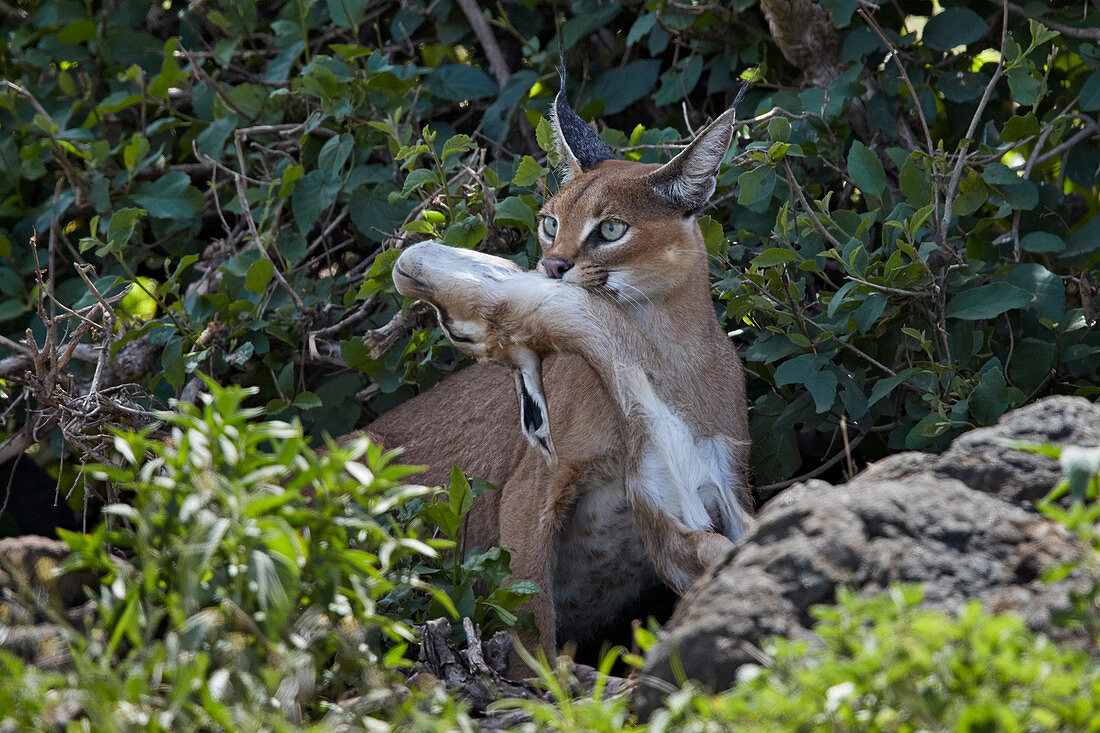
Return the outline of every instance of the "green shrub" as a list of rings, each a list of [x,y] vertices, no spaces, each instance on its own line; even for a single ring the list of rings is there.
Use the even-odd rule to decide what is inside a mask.
[[[160,414],[171,431],[165,440],[153,439],[150,429],[117,433],[114,444],[122,465],[90,467],[93,476],[111,481],[127,500],[104,508],[105,520],[88,534],[62,532],[74,552],[64,567],[96,570],[103,575],[87,628],[71,634],[74,668],[64,673],[65,685],[56,685],[57,675],[36,684],[37,674],[5,658],[18,682],[33,689],[49,682],[81,708],[95,728],[121,720],[164,728],[205,726],[248,727],[266,720],[305,721],[323,718],[327,704],[353,692],[389,694],[390,669],[409,665],[403,656],[413,636],[411,611],[386,600],[397,592],[429,595],[453,616],[456,611],[447,594],[419,578],[415,563],[424,558],[437,558],[450,541],[421,538],[422,523],[399,524],[393,512],[431,490],[401,481],[416,469],[392,464],[393,455],[362,439],[318,453],[310,449],[298,424],[255,420],[260,410],[242,405],[255,390],[211,384],[200,406],[178,405],[179,411]]]
[[[917,588],[895,587],[888,594],[862,599],[851,593],[840,593],[837,605],[815,607],[816,629],[824,648],[809,650],[805,642],[778,639],[767,645],[768,666],[747,666],[740,671],[738,684],[728,693],[711,698],[682,692],[651,727],[655,730],[708,730],[709,720],[733,724],[737,729],[863,731],[957,730],[961,731],[1100,730],[1100,665],[1080,650],[1058,644],[1028,631],[1022,619],[1012,615],[991,615],[981,610],[980,603],[972,600],[955,615],[917,606],[922,596]]]

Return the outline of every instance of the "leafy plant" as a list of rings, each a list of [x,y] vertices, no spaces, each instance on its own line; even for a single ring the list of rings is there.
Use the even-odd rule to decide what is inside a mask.
[[[463,643],[465,636],[461,619],[470,617],[486,638],[499,630],[518,627],[533,629],[533,616],[527,612],[517,612],[518,607],[534,594],[543,592],[534,581],[514,580],[505,586],[510,574],[510,549],[506,547],[467,547],[463,535],[463,522],[473,505],[474,499],[488,491],[500,490],[479,478],[468,479],[462,471],[453,467],[448,488],[441,488],[425,500],[409,502],[406,514],[443,535],[452,549],[439,561],[419,560],[412,569],[417,577],[428,580],[448,598],[449,602],[417,592],[411,587],[398,588],[385,599],[387,607],[391,604],[420,624],[447,614],[452,618],[452,637],[457,644]],[[397,521],[408,522],[406,516],[399,516]]]
[[[707,698],[685,691],[651,724],[651,730],[705,730],[716,721],[771,730],[899,731],[929,729],[976,730],[1088,730],[1096,724],[1100,669],[1083,651],[1055,644],[1028,631],[1022,619],[1011,615],[992,615],[982,611],[978,600],[967,603],[956,616],[919,606],[921,591],[913,587],[895,587],[887,594],[863,599],[849,592],[839,594],[837,606],[815,606],[816,632],[825,646],[808,650],[806,643],[779,639],[765,648],[770,665],[743,667],[737,685],[727,694]]]
[[[104,508],[104,521],[88,534],[62,532],[74,552],[62,569],[92,569],[103,575],[87,633],[71,635],[79,705],[94,725],[108,725],[121,712],[165,726],[221,724],[231,728],[279,714],[291,722],[324,717],[325,703],[355,690],[365,693],[386,678],[385,670],[409,665],[403,655],[414,638],[410,616],[392,603],[381,613],[380,602],[400,589],[430,595],[453,616],[456,611],[448,596],[418,576],[409,559],[437,556],[450,542],[420,538],[421,523],[397,524],[392,513],[430,490],[401,481],[415,468],[394,465],[390,454],[362,439],[318,453],[309,448],[299,424],[255,419],[261,411],[242,404],[256,390],[210,383],[200,406],[182,404],[160,416],[171,429],[168,439],[151,438],[151,428],[117,433],[114,444],[122,465],[95,465],[88,469],[96,478],[113,482],[129,500]],[[98,685],[111,690],[101,695],[92,694]]]

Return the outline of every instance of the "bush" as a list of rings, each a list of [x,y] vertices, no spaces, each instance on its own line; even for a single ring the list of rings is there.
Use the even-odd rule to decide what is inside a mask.
[[[446,594],[421,579],[414,564],[438,557],[449,541],[422,538],[419,520],[406,527],[393,520],[394,511],[431,490],[403,483],[402,478],[417,469],[392,464],[393,455],[362,439],[318,453],[309,448],[298,424],[255,420],[259,410],[241,406],[254,389],[222,388],[211,382],[201,406],[179,405],[179,411],[161,414],[171,431],[167,440],[150,438],[150,429],[118,433],[114,441],[122,466],[100,465],[88,469],[98,478],[112,481],[128,500],[105,508],[105,520],[87,535],[61,531],[74,552],[62,569],[92,569],[103,576],[86,629],[71,634],[73,669],[47,676],[4,656],[15,685],[5,684],[0,693],[21,697],[29,690],[55,689],[50,704],[8,707],[23,713],[13,720],[38,729],[62,704],[83,712],[93,727],[198,727],[252,727],[274,721],[298,722],[323,719],[329,705],[356,691],[385,703],[394,679],[389,670],[409,665],[403,656],[413,636],[413,612],[388,600],[391,595],[428,594],[453,615],[457,612]]]
[[[691,696],[690,689],[673,698],[651,727],[655,730],[707,730],[709,721],[721,721],[742,727],[776,730],[891,731],[944,730],[972,731],[1095,730],[1100,716],[1100,666],[1082,652],[1030,633],[1020,617],[984,613],[976,600],[969,603],[955,616],[917,606],[922,596],[918,588],[895,587],[887,595],[861,599],[850,593],[841,593],[836,607],[815,607],[815,631],[824,643],[823,648],[808,651],[806,643],[777,639],[767,649],[768,666],[745,666],[733,691],[716,697]]]

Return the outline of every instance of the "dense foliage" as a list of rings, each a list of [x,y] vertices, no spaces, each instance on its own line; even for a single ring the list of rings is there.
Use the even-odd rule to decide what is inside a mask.
[[[528,0],[494,5],[476,32],[459,3],[288,0],[175,2],[49,0],[4,5],[0,235],[0,330],[15,342],[30,328],[40,350],[34,380],[8,370],[9,428],[21,447],[59,427],[80,458],[94,451],[104,423],[129,420],[181,393],[199,369],[220,380],[252,384],[272,414],[300,415],[310,435],[343,433],[454,369],[455,355],[433,327],[410,332],[388,274],[397,246],[424,236],[510,254],[528,265],[537,257],[532,215],[555,182],[545,151],[552,146],[545,116],[557,85],[555,63],[564,49],[576,108],[604,125],[602,135],[631,159],[660,160],[729,102],[741,76],[756,80],[742,106],[741,151],[724,171],[703,224],[714,259],[715,297],[749,365],[756,477],[762,485],[843,457],[845,444],[866,458],[899,448],[936,448],[964,428],[992,423],[1007,408],[1051,392],[1095,393],[1100,351],[1095,321],[1095,267],[1099,254],[1097,112],[1100,108],[1100,49],[1094,9],[1074,3],[1000,10],[999,3],[904,0],[875,9],[847,1],[713,4],[584,0],[565,6]],[[112,359],[137,340],[150,352],[123,407],[94,380],[95,352],[65,350],[73,341],[109,345]],[[55,439],[42,462],[69,451]],[[806,28],[805,43],[789,41],[791,28]]]
[[[467,2],[447,0],[18,0],[0,3],[0,335],[1,461],[29,450],[78,509],[95,489],[111,506],[89,535],[68,534],[77,566],[103,573],[90,629],[67,638],[72,665],[43,670],[0,651],[0,718],[16,728],[40,728],[80,716],[97,728],[264,727],[383,720],[416,728],[469,726],[466,712],[437,690],[392,695],[392,673],[406,664],[411,624],[455,610],[491,627],[524,622],[513,613],[531,586],[475,593],[479,579],[498,587],[509,558],[500,548],[465,557],[436,555],[448,542],[427,538],[426,522],[450,538],[481,484],[456,473],[444,501],[429,503],[380,449],[360,443],[319,455],[309,447],[366,422],[462,365],[452,347],[394,292],[389,270],[402,245],[427,237],[536,262],[535,211],[557,184],[547,114],[564,52],[574,106],[628,159],[664,161],[730,102],[742,78],[754,80],[739,112],[738,139],[701,223],[711,255],[716,310],[748,363],[755,479],[763,485],[908,448],[937,449],[965,428],[993,423],[1005,410],[1049,393],[1097,394],[1100,384],[1100,330],[1094,328],[1100,251],[1100,25],[1095,4],[901,0],[879,6],[854,0],[735,0],[729,3],[612,0]],[[752,672],[727,696],[681,692],[651,724],[656,729],[758,725],[893,730],[939,726],[1071,728],[1095,718],[1096,664],[1029,633],[1016,621],[965,609],[959,619],[913,608],[910,590],[883,599],[848,600],[821,615],[822,650],[777,641],[770,667]],[[526,705],[542,728],[615,730],[633,723],[622,698],[569,702],[567,672],[542,671],[560,704]],[[1065,485],[1090,502],[1044,507],[1096,546],[1095,470]],[[200,374],[254,391],[208,389]],[[273,421],[254,422],[254,407],[265,407]]]

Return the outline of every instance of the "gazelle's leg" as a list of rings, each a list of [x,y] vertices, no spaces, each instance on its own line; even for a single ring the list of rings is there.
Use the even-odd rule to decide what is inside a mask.
[[[571,492],[572,488],[563,471],[549,468],[538,453],[530,449],[518,464],[512,479],[503,487],[500,509],[501,544],[512,548],[510,567],[513,579],[526,579],[536,582],[543,592],[532,597],[519,610],[533,613],[538,636],[525,632],[518,633],[518,641],[534,654],[539,647],[551,661],[556,656],[556,620],[553,596],[554,566],[554,537],[560,524],[561,512],[568,508],[572,495],[563,501],[563,493]],[[509,672],[514,675],[529,676],[530,669],[514,654],[509,664]]]
[[[635,514],[638,520],[644,547],[659,577],[679,595],[683,595],[711,563],[722,557],[733,547],[733,543],[722,535],[712,532],[686,530],[681,528],[666,514],[655,511],[643,500],[634,501]]]

